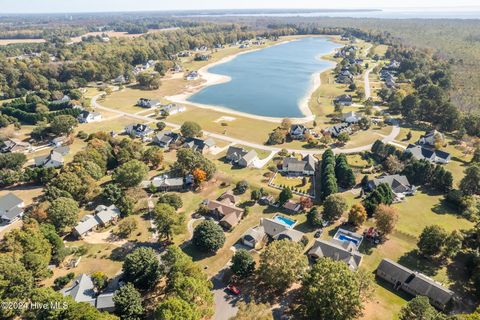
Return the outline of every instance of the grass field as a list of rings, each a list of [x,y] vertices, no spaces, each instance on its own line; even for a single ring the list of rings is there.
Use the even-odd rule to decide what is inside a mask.
[[[305,186],[303,183],[303,178],[301,177],[290,177],[284,176],[281,174],[277,174],[273,180],[272,183],[278,186],[289,187],[287,188],[293,189],[300,192],[310,194],[312,191],[313,184],[312,183],[312,178],[307,176],[307,180]]]

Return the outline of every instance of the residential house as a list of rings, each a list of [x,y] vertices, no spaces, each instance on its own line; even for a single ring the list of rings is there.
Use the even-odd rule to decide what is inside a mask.
[[[200,76],[198,72],[196,71],[192,71],[188,73],[186,77],[186,80],[190,81],[197,80]]]
[[[24,201],[12,193],[8,193],[0,198],[0,214],[1,224],[9,224],[19,219],[23,216],[25,206]]]
[[[338,96],[334,99],[334,103],[335,103],[342,106],[351,106],[353,101],[351,96],[346,94],[341,94],[343,95]]]
[[[230,193],[224,193],[216,200],[207,200],[207,207],[216,218],[220,220],[218,224],[227,230],[231,229],[237,225],[243,216],[244,210],[235,206],[237,199]]]
[[[432,163],[440,164],[444,164],[448,163],[451,159],[451,155],[447,152],[439,150],[435,150],[425,147],[421,145],[416,145],[410,144],[404,152],[411,153],[412,157],[418,160],[424,160],[428,161]]]
[[[258,159],[258,156],[256,151],[252,149],[240,159],[237,163],[240,167],[244,167],[244,168],[252,166]]]
[[[68,95],[64,95],[62,98],[57,100],[51,101],[51,104],[61,104],[69,102],[71,100],[69,96]]]
[[[142,181],[141,185],[144,189],[148,189],[154,187],[157,191],[166,192],[177,191],[181,191],[185,189],[186,185],[184,178],[180,177],[174,177],[172,178],[167,175],[162,175],[154,177],[150,180]]]
[[[50,145],[56,147],[60,147],[66,144],[68,139],[68,137],[64,136],[60,136],[55,138],[50,141]]]
[[[195,61],[208,61],[210,58],[211,57],[207,54],[203,54],[197,53],[194,58]]]
[[[17,139],[10,138],[0,143],[0,152],[4,153],[11,152],[29,152],[32,150],[32,146],[29,143],[21,141]]]
[[[64,156],[68,154],[69,150],[69,146],[64,146],[60,147],[57,147],[51,150],[50,155],[36,157],[34,158],[34,162],[36,167],[52,168],[57,168],[63,166],[64,164]]]
[[[125,128],[125,132],[130,135],[141,138],[145,138],[152,134],[154,132],[151,128],[144,124],[133,124],[135,125],[130,125]]]
[[[113,79],[112,82],[112,83],[122,85],[126,83],[127,81],[124,75],[119,75],[119,76]]]
[[[385,83],[388,88],[392,88],[396,87],[396,82],[393,80],[395,79],[389,78],[385,80]]]
[[[350,270],[354,271],[357,270],[361,263],[363,258],[363,254],[359,253],[357,248],[353,242],[347,241],[341,241],[336,239],[328,240],[321,239],[317,239],[312,247],[307,254],[309,258],[315,261],[321,258],[330,258],[337,261],[342,261],[347,264]]]
[[[292,124],[289,133],[291,139],[296,140],[300,140],[304,139],[306,132],[307,134],[307,130],[304,125],[298,124]]]
[[[211,148],[215,146],[215,141],[211,138],[204,140],[196,138],[187,138],[184,143],[183,146],[184,148],[188,148],[193,150],[202,154],[207,154],[210,149]]]
[[[102,119],[102,115],[100,113],[96,112],[92,112],[84,110],[84,111],[81,112],[77,118],[80,123],[88,123],[98,121]]]
[[[171,72],[175,73],[179,73],[183,71],[182,67],[180,66],[182,65],[176,64],[175,63],[174,67],[171,68]]]
[[[315,173],[315,169],[317,161],[312,155],[308,155],[301,159],[303,160],[299,160],[294,157],[287,157],[283,159],[281,171],[289,176],[313,176]]]
[[[344,122],[342,123],[336,124],[331,127],[326,129],[326,131],[330,133],[333,137],[337,137],[339,135],[343,132],[347,132],[349,134],[353,133],[349,123]]]
[[[400,62],[396,61],[397,60],[392,60],[389,64],[383,67],[384,69],[388,70],[392,70],[394,71],[400,68]]]
[[[355,113],[356,112],[351,111],[344,114],[342,114],[342,121],[349,124],[354,124],[359,122],[361,118],[360,116]]]
[[[258,200],[259,204],[264,205],[273,205],[275,202],[275,198],[271,195],[266,195],[264,196],[263,196]]]
[[[186,107],[182,105],[172,104],[166,104],[168,105],[164,105],[160,106],[160,111],[162,115],[162,116],[171,115],[172,115],[186,111]]]
[[[258,156],[255,150],[252,150],[248,151],[242,148],[233,146],[230,146],[227,150],[226,156],[225,157],[227,161],[233,164],[235,164],[241,167],[248,167],[254,164],[255,161],[258,160]]]
[[[294,214],[298,213],[301,209],[301,207],[300,203],[298,203],[292,200],[288,200],[288,201],[284,203],[282,207],[288,212]]]
[[[80,223],[73,228],[72,232],[76,237],[80,238],[84,236],[93,230],[100,226],[103,227],[116,222],[120,216],[120,210],[114,205],[108,206],[100,205],[96,207],[94,215],[89,215],[85,216]]]
[[[160,105],[160,100],[143,98],[140,98],[137,102],[137,106],[145,108],[151,108],[156,107]]]
[[[253,249],[257,249],[261,248],[261,247],[266,240],[267,236],[263,227],[263,226],[260,225],[252,228],[249,228],[243,235],[241,239],[241,240],[244,245]]]
[[[261,218],[260,225],[263,229],[265,233],[270,239],[275,240],[281,240],[285,239],[290,241],[297,242],[297,243],[301,241],[304,235],[303,233],[299,231],[294,229],[290,226],[275,219],[265,218]]]
[[[95,307],[100,311],[113,312],[115,309],[115,305],[113,300],[114,292],[106,292],[102,293],[97,296],[93,282],[92,278],[88,275],[82,274],[73,280],[73,284],[69,287],[61,290],[60,292],[65,296],[70,296],[77,302],[84,302],[89,304]]]
[[[436,130],[432,130],[432,131],[426,133],[425,135],[421,136],[417,143],[421,145],[425,145],[434,147],[437,141],[443,141],[445,140],[444,135],[440,132]]]
[[[442,310],[447,306],[454,296],[454,292],[445,287],[441,284],[421,273],[409,269],[389,259],[384,258],[380,263],[376,271],[376,275],[380,278],[392,284],[395,290],[402,290],[414,296],[425,296],[429,298],[431,304]]]
[[[163,148],[169,148],[170,145],[175,143],[181,138],[180,134],[169,131],[165,131],[157,134],[154,136],[153,141],[154,143]]]
[[[379,186],[380,184],[385,183],[389,185],[393,192],[398,198],[402,198],[406,195],[410,195],[414,194],[416,190],[415,186],[412,186],[409,182],[406,176],[402,175],[394,174],[396,175],[384,175],[378,178],[369,181],[369,188],[372,190]]]

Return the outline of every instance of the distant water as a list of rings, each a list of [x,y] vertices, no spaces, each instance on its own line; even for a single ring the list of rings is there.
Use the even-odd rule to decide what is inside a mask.
[[[331,52],[340,46],[324,38],[310,37],[243,54],[230,61],[210,68],[208,72],[224,75],[231,77],[231,81],[224,83],[207,87],[187,99],[192,102],[225,107],[237,111],[268,117],[304,117],[299,108],[301,100],[306,97],[313,83],[312,75],[332,66],[332,62],[320,59],[320,57]]]

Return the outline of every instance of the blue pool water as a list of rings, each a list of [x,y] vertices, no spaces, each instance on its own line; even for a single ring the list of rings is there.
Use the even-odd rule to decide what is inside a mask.
[[[339,240],[352,242],[353,243],[356,245],[358,245],[359,241],[356,239],[346,236],[347,235],[340,234],[338,237]]]
[[[187,100],[196,103],[218,106],[251,114],[270,117],[304,117],[299,108],[300,102],[308,96],[313,84],[313,75],[332,66],[332,62],[318,58],[341,46],[321,37],[308,37],[302,39],[273,46],[263,49],[243,54],[228,62],[211,67],[208,72],[229,76],[231,81],[207,87],[192,96]]]
[[[278,215],[274,217],[274,221],[275,220],[288,226],[291,227],[296,224],[296,221],[283,216]]]

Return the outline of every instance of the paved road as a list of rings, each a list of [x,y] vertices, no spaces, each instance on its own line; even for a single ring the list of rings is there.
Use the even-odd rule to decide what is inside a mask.
[[[369,79],[369,75],[371,72],[375,67],[375,65],[369,69],[365,72],[364,78],[365,86],[365,98],[367,99],[371,97],[371,89]]]

